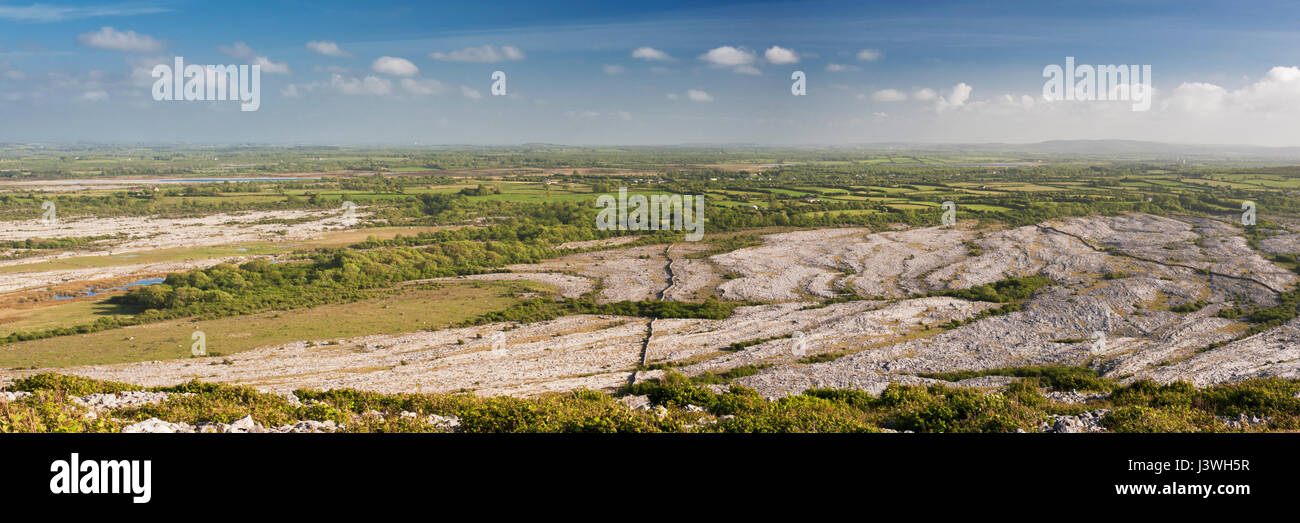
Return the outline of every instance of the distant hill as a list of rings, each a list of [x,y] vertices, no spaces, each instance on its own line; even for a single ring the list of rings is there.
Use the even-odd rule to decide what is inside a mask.
[[[1182,144],[1132,140],[1051,140],[1036,143],[1014,144],[1003,143],[961,144],[882,143],[861,145],[862,148],[896,151],[934,152],[951,153],[985,153],[1088,157],[1106,157],[1112,159],[1175,159],[1179,158],[1198,159],[1300,159],[1300,147],[1269,147],[1242,145]]]

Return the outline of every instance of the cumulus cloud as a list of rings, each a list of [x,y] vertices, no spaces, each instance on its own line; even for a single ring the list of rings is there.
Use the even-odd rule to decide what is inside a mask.
[[[963,106],[969,99],[973,88],[969,85],[963,82],[953,87],[948,95],[938,99],[936,106],[936,111],[943,111]]]
[[[413,95],[437,95],[442,94],[445,90],[445,86],[437,80],[433,79],[425,79],[403,78],[400,83],[404,91]]]
[[[608,75],[616,75],[624,72],[624,67],[619,65],[605,65],[601,68],[603,72]]]
[[[1206,114],[1219,112],[1224,108],[1229,97],[1228,91],[1220,86],[1208,83],[1196,82],[1185,82],[1174,89],[1170,96],[1160,104],[1163,109],[1192,114]]]
[[[703,90],[689,89],[687,92],[687,96],[689,100],[697,102],[710,102],[714,100],[713,96]]]
[[[306,43],[306,48],[322,55],[336,57],[350,57],[352,54],[340,48],[335,42],[329,41],[310,41]]]
[[[777,46],[773,46],[765,51],[764,56],[767,61],[773,64],[780,65],[799,63],[800,59],[799,55],[793,50]]]
[[[291,72],[287,63],[283,62],[274,62],[264,56],[258,56],[253,59],[253,65],[258,65],[263,73],[272,74],[288,74]]]
[[[925,101],[930,101],[938,98],[937,92],[929,88],[922,88],[913,92],[912,96],[914,100]]]
[[[699,59],[718,67],[732,67],[752,64],[755,60],[755,54],[751,51],[742,47],[724,46],[712,49],[705,53],[700,55]]]
[[[663,51],[653,48],[654,47],[643,46],[634,50],[631,55],[634,58],[653,61],[673,61],[673,58]]]
[[[433,60],[443,61],[464,62],[489,63],[505,61],[521,60],[526,57],[521,50],[513,46],[503,46],[498,49],[489,44],[478,47],[472,47],[446,52],[434,52],[429,55]]]
[[[876,91],[872,94],[872,100],[879,102],[899,102],[907,100],[908,95],[898,90],[892,89],[884,89]]]
[[[363,78],[348,77],[338,74],[332,74],[330,85],[341,94],[350,95],[386,95],[392,93],[392,81],[376,76],[367,76]]]
[[[383,56],[372,62],[372,69],[376,72],[396,76],[410,77],[419,73],[418,67],[408,60],[399,57]]]
[[[1290,66],[1274,66],[1262,77],[1237,89],[1229,89],[1212,83],[1202,82],[1184,82],[1164,96],[1157,97],[1160,110],[1171,114],[1200,118],[1271,118],[1300,116],[1300,67]]]
[[[256,52],[244,42],[239,41],[229,46],[219,46],[218,50],[229,56],[240,59],[247,59],[256,56]]]
[[[87,47],[127,52],[157,52],[165,47],[162,42],[152,37],[132,31],[119,31],[112,27],[104,26],[99,30],[82,34],[77,37],[78,42]]]
[[[246,43],[241,41],[238,41],[229,46],[218,46],[218,50],[224,54],[233,58],[244,60],[250,60],[252,65],[258,65],[263,73],[270,74],[288,74],[291,72],[287,63],[283,62],[274,62],[265,56],[260,55]]]
[[[880,58],[882,54],[879,50],[871,49],[864,49],[857,52],[856,56],[859,61],[874,61]]]

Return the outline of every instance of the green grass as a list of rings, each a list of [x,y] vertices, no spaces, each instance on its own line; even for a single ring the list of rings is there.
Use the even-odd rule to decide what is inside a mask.
[[[390,239],[398,235],[413,236],[423,232],[431,232],[448,229],[446,227],[415,226],[411,227],[385,227],[323,233],[319,238],[306,240],[249,242],[215,246],[185,247],[139,251],[108,256],[75,256],[52,261],[18,265],[0,266],[0,274],[29,273],[66,270],[109,267],[113,266],[203,260],[240,256],[275,255],[321,248],[341,247],[358,243],[372,237],[379,239]],[[294,246],[286,248],[289,243]]]
[[[351,337],[373,334],[390,334],[448,327],[493,311],[505,310],[525,300],[514,297],[522,292],[543,291],[545,286],[529,282],[451,282],[430,286],[414,286],[402,289],[392,295],[349,303],[198,321],[174,320],[109,330],[84,335],[66,336],[0,345],[0,368],[57,367],[171,359],[189,357],[192,332],[204,331],[209,354],[228,355],[259,347],[297,341]]]
[[[14,332],[37,331],[64,326],[90,323],[101,317],[108,316],[128,316],[130,312],[117,305],[106,303],[107,297],[96,299],[51,300],[46,306],[5,310],[0,317],[0,338]]]
[[[1094,370],[1083,367],[1039,366],[1027,366],[1006,368],[921,374],[920,376],[954,382],[973,378],[989,376],[1001,376],[1027,378],[1040,387],[1066,391],[1072,390],[1089,391],[1109,391],[1116,387],[1114,382],[1100,378]]]
[[[117,409],[89,420],[84,409],[72,403],[67,396],[141,389],[131,385],[49,373],[16,380],[7,390],[32,392],[35,396],[12,402],[0,402],[0,432],[116,432],[125,424],[155,417],[175,423],[230,422],[251,415],[256,422],[273,427],[306,419],[341,423],[347,432],[429,432],[437,430],[424,419],[427,415],[457,416],[465,433],[534,432],[878,432],[886,429],[921,432],[1035,432],[1055,414],[1076,414],[1085,410],[1111,409],[1101,424],[1114,432],[1220,432],[1233,430],[1216,417],[1259,416],[1269,420],[1249,431],[1300,431],[1300,380],[1255,379],[1197,389],[1186,383],[1157,384],[1141,380],[1125,387],[1112,384],[1110,397],[1083,405],[1048,402],[1033,378],[992,390],[890,384],[878,396],[859,390],[813,389],[773,401],[764,400],[755,390],[733,384],[721,394],[701,386],[755,373],[758,368],[742,367],[723,374],[691,379],[669,370],[662,378],[643,382],[619,392],[645,395],[657,409],[632,411],[611,394],[583,389],[531,398],[482,398],[463,393],[422,394],[416,393],[385,394],[347,389],[294,391],[296,396],[312,406],[295,406],[283,397],[247,387],[198,382],[148,389],[178,394],[159,404]],[[1085,374],[1073,367],[1009,371],[1040,380],[1059,380]],[[403,411],[417,413],[415,417],[398,416]]]

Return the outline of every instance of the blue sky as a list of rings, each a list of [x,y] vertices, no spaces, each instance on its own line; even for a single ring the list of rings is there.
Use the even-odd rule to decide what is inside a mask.
[[[1130,1],[1126,2],[656,2],[652,4],[605,2],[61,2],[0,2],[0,141],[141,141],[436,144],[666,144],[699,143],[836,144],[892,142],[1030,142],[1053,139],[1122,138],[1175,142],[1300,145],[1300,57],[1300,6],[1293,2]],[[260,110],[243,113],[231,102],[154,102],[150,69],[179,55],[191,64],[263,64]],[[1153,88],[1151,110],[1134,112],[1126,102],[1052,102],[1043,98],[1044,66],[1063,63],[1068,55],[1081,64],[1150,64]],[[807,96],[792,96],[790,74],[798,69],[807,75]],[[508,96],[491,96],[491,72],[506,72]]]

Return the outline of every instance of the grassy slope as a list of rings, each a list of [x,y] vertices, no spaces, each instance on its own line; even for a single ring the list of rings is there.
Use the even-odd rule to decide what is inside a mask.
[[[440,284],[431,288],[413,286],[393,295],[353,303],[329,305],[313,308],[198,321],[176,320],[117,329],[84,335],[59,337],[0,346],[0,368],[57,367],[170,359],[189,357],[192,333],[197,330],[206,333],[208,354],[226,355],[264,346],[304,340],[317,340],[375,334],[391,334],[433,328],[444,328],[489,312],[505,309],[521,301],[513,296],[516,292],[541,290],[544,286],[527,282],[469,282]]]

